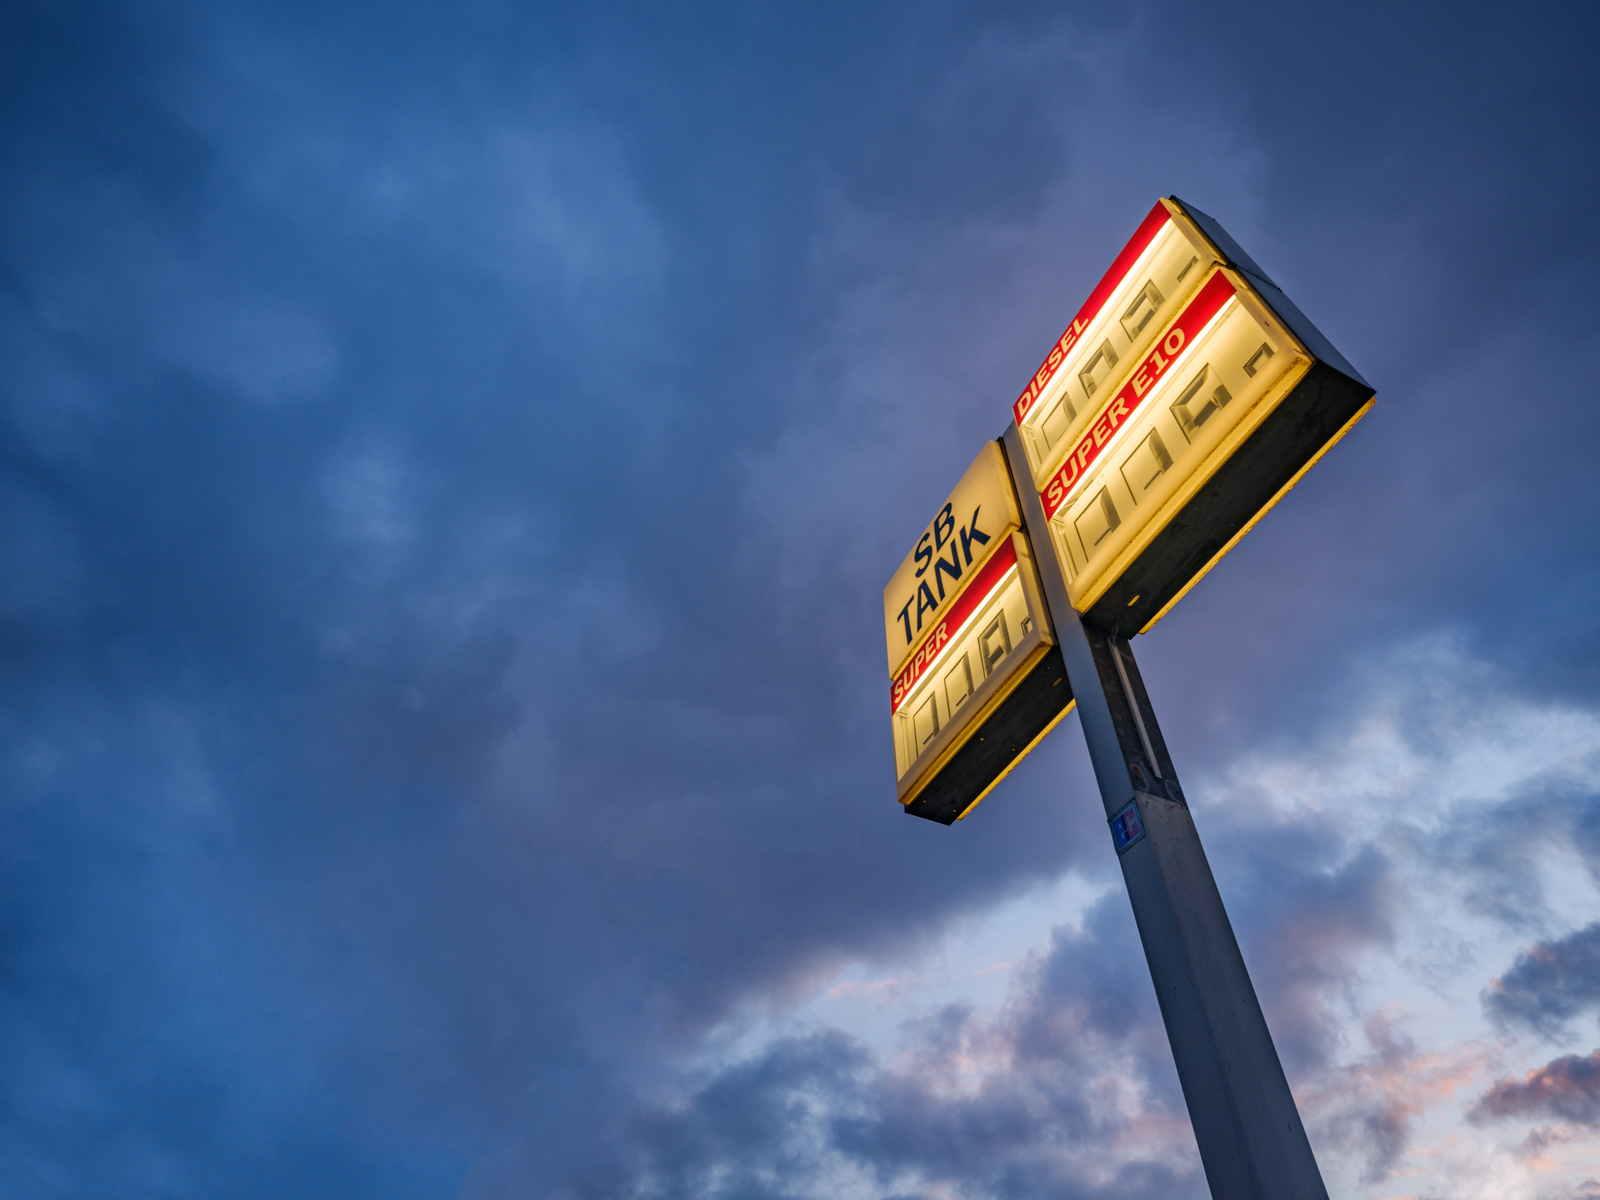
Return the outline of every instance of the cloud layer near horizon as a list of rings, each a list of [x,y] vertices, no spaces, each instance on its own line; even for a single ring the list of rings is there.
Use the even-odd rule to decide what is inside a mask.
[[[1380,389],[1379,408],[1137,649],[1328,1176],[1374,1194],[1578,1194],[1595,1142],[1568,1096],[1594,1047],[1593,872],[1600,841],[1593,394],[1593,30],[1539,7],[1438,21],[1386,8],[1082,9],[637,9],[195,5],[12,5],[0,35],[0,556],[0,1190],[22,1197],[676,1195],[1203,1195],[1191,1139],[1072,721],[954,831],[903,820],[892,801],[876,609],[884,576],[1153,197],[1175,191],[1219,216]],[[978,930],[1017,949],[1003,966],[926,980]]]

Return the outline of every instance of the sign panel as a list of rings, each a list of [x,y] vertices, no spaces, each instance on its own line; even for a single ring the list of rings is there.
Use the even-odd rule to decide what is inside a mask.
[[[1101,630],[1128,635],[1149,629],[1370,407],[1374,390],[1211,217],[1171,197],[1153,208],[1018,397],[1004,442],[987,444],[924,530],[884,590],[884,617],[898,795],[907,812],[949,824],[969,812],[1073,705],[1041,585],[1060,614],[1069,606]],[[1121,850],[1142,835],[1135,809],[1113,830]]]
[[[1164,200],[1157,203],[1058,340],[1013,405],[1013,415],[1022,434],[1031,473],[1039,488],[1104,406],[1104,401],[1153,345],[1170,320],[1222,260],[1186,220],[1174,219],[1174,207]]]
[[[1072,607],[1099,623],[1131,635],[1152,626],[1370,406],[1373,390],[1212,219],[1174,199],[1157,204],[1013,406],[1018,433]]]
[[[965,815],[1071,707],[1071,692],[1048,619],[1028,537],[1023,531],[1004,456],[998,443],[987,444],[887,586],[884,598],[898,795],[907,812],[948,824]]]
[[[895,573],[884,593],[884,615],[889,670],[893,676],[925,638],[925,633],[949,611],[965,580],[1007,541],[1007,535],[1022,524],[1004,455],[998,443],[987,443]]]

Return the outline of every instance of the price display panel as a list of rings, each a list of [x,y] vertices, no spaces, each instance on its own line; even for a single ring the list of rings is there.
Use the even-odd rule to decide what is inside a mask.
[[[1129,636],[1149,628],[1369,409],[1374,391],[1213,219],[1173,198],[1152,210],[1013,406],[1019,436],[1050,532],[1051,547],[1074,609]]]
[[[998,443],[989,443],[920,537],[885,590],[885,621],[898,797],[908,813],[949,824],[969,812],[1071,707],[1072,697],[1047,614],[1030,544],[1022,523],[1005,458]]]

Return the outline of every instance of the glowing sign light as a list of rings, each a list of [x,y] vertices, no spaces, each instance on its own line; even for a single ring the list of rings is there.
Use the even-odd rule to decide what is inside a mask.
[[[1372,407],[1373,389],[1213,219],[1173,197],[1152,209],[1018,396],[1001,446],[986,446],[884,590],[897,794],[906,812],[949,824],[966,815],[1073,706],[1075,686],[1084,707],[1081,723],[1209,1181],[1215,1195],[1327,1194],[1127,641],[1155,623]]]
[[[1027,535],[1023,533],[1005,458],[997,443],[984,449],[918,541],[884,592],[898,795],[907,812],[949,824],[969,811],[1071,706],[1071,693],[1051,630]]]
[[[1073,697],[1050,618],[1075,610],[1089,627],[1126,636],[1149,629],[1371,408],[1373,390],[1213,218],[1171,197],[1152,209],[1018,396],[1003,442],[986,445],[906,556],[884,591],[884,617],[898,797],[907,812],[949,824],[969,812],[1072,706]],[[1137,807],[1118,813],[1119,852],[1144,836]]]
[[[1198,335],[1236,292],[1225,274],[1216,273],[1132,373],[1132,377],[1096,415],[1043,492],[1046,515],[1051,517],[1076,492],[1081,491],[1086,471],[1095,464],[1102,450],[1112,443],[1132,419],[1153,388],[1195,343]],[[1157,450],[1158,459],[1166,452]]]
[[[1372,388],[1213,219],[1171,197],[1152,210],[1014,404],[1016,443],[1026,457],[1070,605],[1099,624],[1135,634],[1152,626],[1371,406]]]
[[[1174,204],[1162,200],[1151,210],[1012,406],[1033,478],[1040,487],[1104,407],[1106,398],[1130,376],[1170,322],[1221,260]]]
[[[973,570],[981,570],[985,559],[1006,543],[1008,534],[1022,524],[1004,455],[997,443],[987,443],[902,563],[884,593],[884,617],[890,672],[895,674],[930,630],[947,612]]]
[[[1014,540],[1008,537],[996,552],[989,557],[943,618],[934,625],[892,684],[891,703],[897,709],[928,668],[942,657],[945,651],[955,644],[955,636],[965,625],[969,616],[1014,573],[1018,560]],[[1022,619],[1025,624],[1030,619],[1025,613]]]

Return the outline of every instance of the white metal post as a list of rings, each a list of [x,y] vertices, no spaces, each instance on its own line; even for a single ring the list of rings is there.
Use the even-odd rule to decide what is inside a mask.
[[[1219,893],[1128,644],[1116,631],[1090,629],[1072,607],[1039,497],[1032,487],[1017,427],[1012,424],[1003,440],[1091,757],[1213,1200],[1327,1200],[1327,1193]]]

